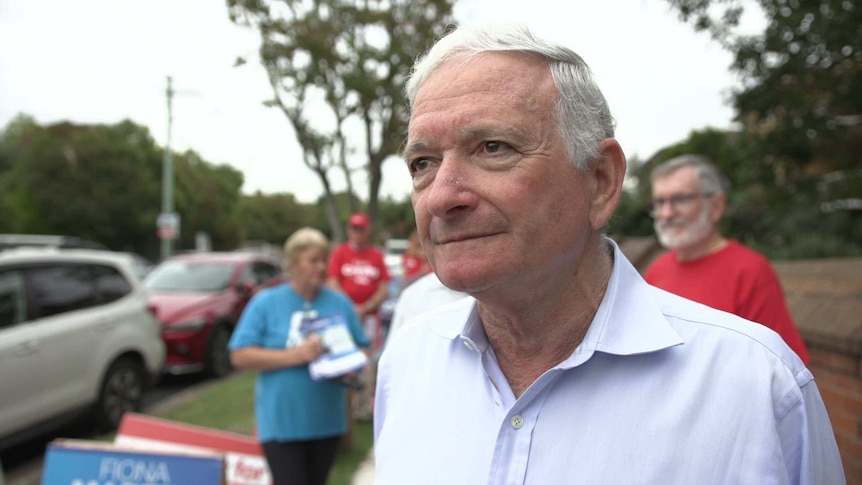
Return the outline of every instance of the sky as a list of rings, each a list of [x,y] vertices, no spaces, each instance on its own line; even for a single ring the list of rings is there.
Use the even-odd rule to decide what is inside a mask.
[[[304,165],[292,128],[281,112],[261,104],[273,95],[264,70],[256,63],[258,34],[230,23],[224,0],[0,0],[0,130],[19,113],[29,114],[42,124],[66,121],[77,123],[116,123],[126,118],[149,128],[157,143],[165,147],[168,137],[166,82],[169,75],[173,81],[171,148],[176,151],[195,150],[208,162],[231,165],[244,174],[243,193],[292,193],[302,202],[312,202],[323,192],[320,180]],[[519,22],[527,24],[538,35],[560,42],[579,53],[591,68],[618,124],[616,136],[628,156],[646,159],[663,147],[685,139],[691,131],[708,127],[730,128],[733,115],[726,96],[739,82],[728,70],[732,57],[704,34],[679,21],[664,0],[574,0],[561,12],[558,0],[458,0],[454,13],[459,22]],[[385,162],[381,195],[403,200],[410,193],[410,179],[400,159],[392,158]],[[235,58],[242,56],[252,61],[234,68]],[[756,31],[759,19],[751,17],[747,24]],[[335,191],[345,188],[342,181],[335,177]]]

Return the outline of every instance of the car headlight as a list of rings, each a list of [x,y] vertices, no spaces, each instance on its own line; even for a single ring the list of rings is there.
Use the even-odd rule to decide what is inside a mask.
[[[204,316],[202,316],[183,322],[181,322],[167,326],[165,330],[178,331],[182,331],[197,330],[201,328],[205,325],[207,320]]]

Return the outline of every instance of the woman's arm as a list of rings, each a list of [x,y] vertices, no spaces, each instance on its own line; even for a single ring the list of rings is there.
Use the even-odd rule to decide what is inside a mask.
[[[230,352],[230,361],[234,368],[242,370],[251,370],[264,371],[304,365],[316,359],[326,351],[322,341],[317,334],[312,334],[301,343],[291,348],[277,349],[265,348],[257,346],[249,346],[236,349]]]

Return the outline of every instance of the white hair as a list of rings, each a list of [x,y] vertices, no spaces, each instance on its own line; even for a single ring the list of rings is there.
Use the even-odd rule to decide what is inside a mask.
[[[473,57],[490,52],[517,52],[539,57],[547,62],[558,95],[556,106],[558,128],[566,144],[570,161],[580,170],[585,170],[591,160],[598,158],[600,141],[614,136],[614,120],[610,113],[607,103],[584,60],[572,50],[535,37],[524,25],[464,25],[457,28],[437,42],[426,55],[416,62],[406,84],[405,93],[411,107],[419,90],[432,73],[443,64],[452,61],[468,62]]]

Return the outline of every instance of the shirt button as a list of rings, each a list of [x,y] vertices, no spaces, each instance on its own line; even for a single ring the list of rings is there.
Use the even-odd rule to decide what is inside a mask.
[[[510,422],[511,426],[516,429],[521,429],[524,424],[524,419],[519,415],[515,415],[511,417]]]
[[[475,349],[472,344],[468,341],[464,340],[463,343],[466,348],[471,351],[475,351]]]

